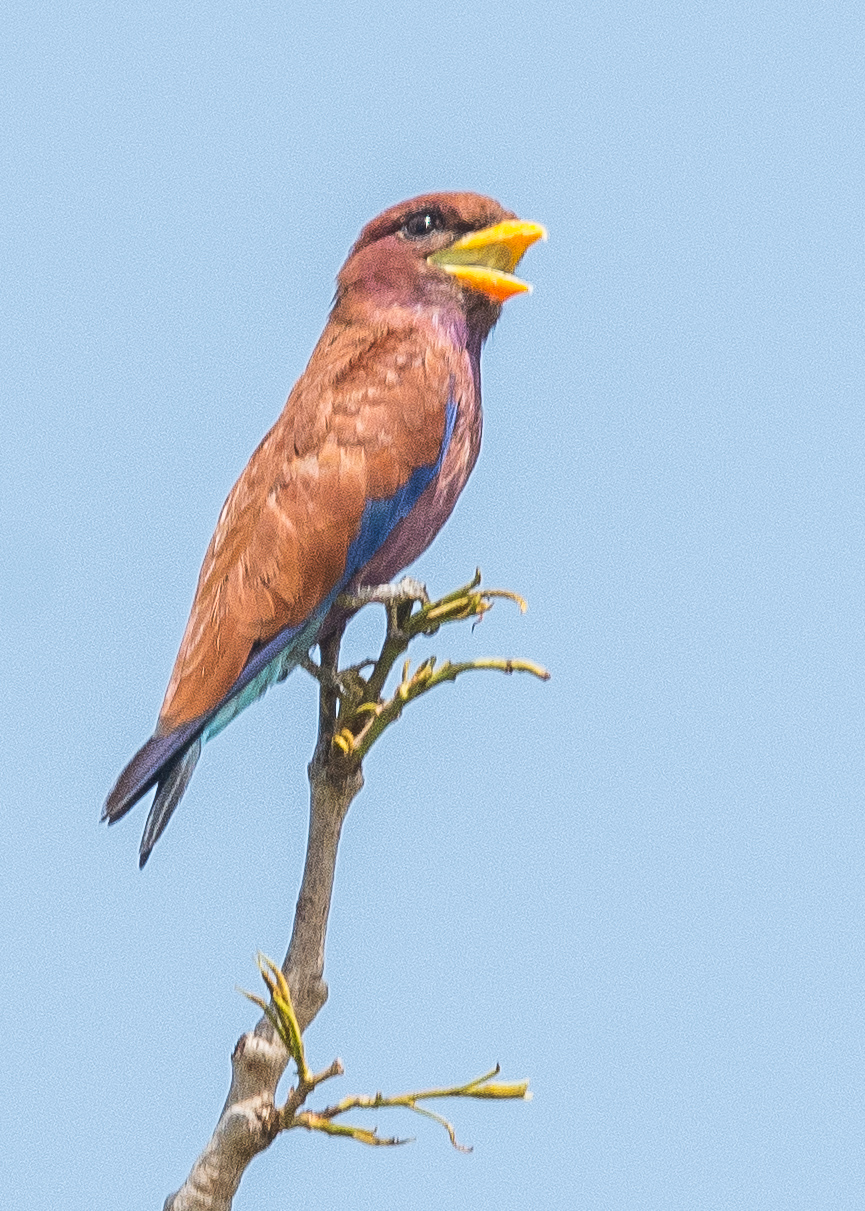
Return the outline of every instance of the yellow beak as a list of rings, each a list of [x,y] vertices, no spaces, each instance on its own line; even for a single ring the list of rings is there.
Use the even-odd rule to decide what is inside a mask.
[[[428,257],[428,261],[452,275],[469,288],[480,291],[496,302],[501,303],[513,295],[531,291],[531,285],[514,276],[514,271],[525,252],[536,240],[548,238],[542,225],[522,220],[507,220],[501,223],[467,234],[448,247]]]

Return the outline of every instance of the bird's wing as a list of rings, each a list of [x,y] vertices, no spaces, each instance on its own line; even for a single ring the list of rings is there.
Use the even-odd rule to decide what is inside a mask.
[[[255,452],[225,504],[203,564],[191,612],[160,715],[160,731],[167,731],[207,714],[230,694],[252,655],[282,633],[301,629],[378,547],[428,483],[443,453],[448,425],[450,369],[448,351],[432,352],[425,343],[390,331],[361,343],[353,330],[343,330],[328,347],[324,368],[316,357],[294,391],[280,419]]]
[[[331,324],[325,331],[305,373],[295,387],[279,420],[258,447],[225,503],[203,564],[192,608],[153,738],[132,759],[109,796],[104,815],[117,820],[156,782],[160,781],[202,732],[212,735],[291,666],[292,648],[314,643],[315,631],[341,588],[373,556],[399,521],[406,516],[438,470],[452,432],[456,403],[452,396],[457,374],[452,347],[433,344],[421,335],[387,330],[365,333]]]

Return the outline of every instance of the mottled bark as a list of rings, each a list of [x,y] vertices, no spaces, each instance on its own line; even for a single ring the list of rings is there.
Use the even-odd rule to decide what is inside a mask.
[[[336,675],[340,636],[334,635],[323,643],[318,743],[308,771],[310,786],[310,824],[305,867],[296,909],[291,939],[282,969],[287,978],[301,1031],[311,1023],[328,998],[324,976],[325,941],[341,827],[350,805],[364,784],[360,766],[346,768],[346,761],[334,762],[332,741],[338,696],[328,678]],[[231,1086],[214,1133],[181,1188],[166,1200],[163,1211],[229,1211],[243,1173],[254,1156],[268,1147],[279,1130],[274,1098],[289,1057],[264,1015],[254,1029],[240,1038],[233,1051]]]

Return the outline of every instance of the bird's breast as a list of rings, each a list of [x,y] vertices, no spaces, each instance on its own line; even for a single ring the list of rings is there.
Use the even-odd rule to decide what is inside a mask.
[[[456,408],[453,428],[439,469],[408,515],[399,522],[380,548],[353,579],[353,586],[387,583],[422,554],[432,542],[451,514],[478,458],[482,433],[482,415],[479,370],[472,365],[473,359],[466,353],[454,370],[452,381],[452,405]]]

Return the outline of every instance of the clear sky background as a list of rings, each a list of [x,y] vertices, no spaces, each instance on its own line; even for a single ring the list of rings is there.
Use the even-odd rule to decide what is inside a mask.
[[[255,951],[283,957],[301,868],[316,697],[298,673],[209,745],[185,800],[143,875],[136,862],[144,808],[108,832],[97,815],[116,773],[151,730],[186,619],[199,565],[224,497],[301,372],[326,318],[336,272],[362,224],[386,206],[427,189],[477,189],[550,229],[522,266],[536,293],[510,302],[484,354],[485,442],[480,463],[451,523],[414,570],[438,593],[465,581],[479,563],[488,582],[525,593],[529,615],[503,605],[473,634],[441,634],[430,651],[534,656],[553,670],[551,683],[477,676],[412,709],[372,755],[343,836],[328,951],[329,1003],[307,1035],[315,1067],[341,1055],[348,1071],[330,1096],[464,1080],[500,1060],[506,1076],[532,1078],[533,1102],[448,1106],[471,1156],[456,1153],[435,1125],[392,1112],[363,1120],[418,1140],[393,1152],[301,1135],[281,1139],[249,1169],[235,1208],[574,1208],[589,1211],[859,1208],[865,1205],[863,708],[865,371],[863,351],[863,11],[861,3],[669,3],[203,4],[7,4],[0,18],[0,269],[2,570],[0,574],[3,833],[0,855],[0,1203],[17,1208],[160,1208],[210,1134],[228,1087],[230,1048],[256,1016],[234,986],[256,987]],[[374,619],[349,648],[365,655],[378,635]]]

